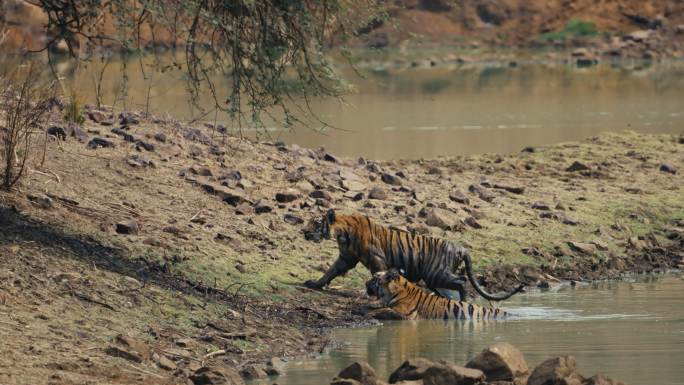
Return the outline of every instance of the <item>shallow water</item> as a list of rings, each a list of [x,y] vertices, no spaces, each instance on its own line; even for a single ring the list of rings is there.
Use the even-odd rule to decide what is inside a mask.
[[[413,357],[424,357],[434,360],[442,359],[463,364],[488,345],[501,341],[512,343],[524,353],[530,366],[557,355],[572,355],[576,357],[580,374],[591,375],[600,372],[631,385],[671,385],[684,383],[684,275],[668,275],[658,277],[650,276],[619,282],[606,282],[569,287],[543,293],[521,294],[505,302],[501,307],[517,314],[518,318],[502,321],[478,322],[450,321],[395,321],[372,327],[334,330],[333,337],[343,343],[342,347],[319,358],[288,363],[281,377],[260,383],[264,384],[276,382],[280,385],[318,385],[327,383],[344,367],[357,360],[369,362],[381,378],[385,378],[406,359]]]
[[[311,102],[322,120],[336,128],[319,133],[303,127],[290,131],[281,130],[273,122],[268,132],[271,138],[308,147],[325,146],[335,154],[352,157],[363,156],[374,159],[418,158],[483,153],[514,153],[525,147],[582,139],[603,131],[631,129],[642,132],[677,133],[684,131],[684,62],[674,62],[648,66],[625,63],[621,66],[603,64],[588,68],[579,68],[568,65],[531,63],[512,68],[505,65],[484,63],[460,66],[426,68],[362,69],[360,78],[349,69],[341,69],[356,91],[346,96],[343,103],[333,100]],[[167,69],[163,74],[155,72],[150,58],[142,61],[147,77],[142,76],[140,63],[134,60],[126,67],[128,91],[121,92],[123,65],[115,61],[106,65],[102,85],[103,104],[151,111],[185,120],[198,116],[198,111],[190,106],[183,71]],[[86,101],[95,101],[95,80],[105,64],[96,61],[81,65],[77,71],[65,62],[57,69],[76,86],[77,93]],[[217,90],[222,101],[231,80],[217,77]],[[203,119],[226,123],[226,115],[208,113]],[[200,97],[201,106],[212,106],[214,101],[208,92]],[[244,127],[246,136],[251,134],[248,127]]]

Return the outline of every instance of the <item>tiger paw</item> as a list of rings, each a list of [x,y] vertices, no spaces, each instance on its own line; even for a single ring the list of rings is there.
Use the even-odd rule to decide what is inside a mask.
[[[308,288],[313,289],[319,290],[322,289],[323,286],[318,284],[316,281],[312,280],[308,280],[304,282],[304,286]]]

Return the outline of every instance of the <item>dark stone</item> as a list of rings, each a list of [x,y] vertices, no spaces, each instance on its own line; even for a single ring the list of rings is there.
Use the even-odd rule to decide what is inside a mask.
[[[105,349],[105,353],[111,356],[122,358],[132,362],[141,363],[143,360],[141,356],[136,352],[132,350],[124,349],[115,346],[111,346]]]
[[[381,180],[386,183],[392,185],[400,186],[401,184],[401,180],[395,175],[394,175],[387,173],[383,173],[381,176]]]
[[[581,171],[590,170],[590,168],[586,165],[578,161],[574,161],[567,169],[566,167],[566,171],[571,172]]]
[[[376,374],[372,367],[371,367],[366,363],[354,362],[354,363],[343,369],[338,375],[339,378],[346,379],[352,379],[357,381],[363,385],[375,385],[377,380],[376,379]]]
[[[390,375],[389,380],[390,383],[395,383],[399,381],[408,381],[421,380],[428,368],[432,367],[435,363],[423,358],[413,358],[406,361]]]
[[[494,184],[494,188],[501,189],[516,194],[523,194],[525,190],[525,186],[515,186],[503,184]]]
[[[137,234],[139,230],[139,227],[137,221],[133,220],[128,220],[130,221],[119,223],[117,223],[116,228],[116,232],[120,234]]]
[[[332,200],[331,194],[327,192],[328,191],[317,189],[319,190],[314,190],[309,193],[309,197],[316,199],[324,199],[329,201]]]
[[[120,128],[113,128],[112,127],[111,132],[122,137],[125,141],[130,142],[134,142],[136,141],[135,137],[124,130]]]
[[[65,141],[67,137],[67,135],[65,129],[61,127],[57,126],[52,126],[48,128],[47,133],[49,135],[50,135],[54,136],[60,140]]]
[[[292,225],[299,225],[304,223],[304,219],[300,217],[290,213],[286,213],[284,216],[283,220],[287,223],[288,223]]]
[[[190,127],[182,129],[181,133],[185,139],[192,141],[200,142],[200,143],[208,145],[211,143],[211,138],[205,134],[200,130],[196,128]]]
[[[203,366],[191,375],[190,379],[194,385],[242,385],[244,384],[239,375],[233,369],[222,366]]]
[[[470,202],[469,198],[460,190],[457,189],[449,193],[449,198],[453,201],[463,204],[469,204]]]
[[[106,115],[102,112],[97,110],[92,110],[88,112],[89,119],[90,118],[93,122],[100,123],[101,123],[107,119]]]
[[[139,148],[145,149],[147,151],[151,152],[155,150],[155,146],[151,143],[145,142],[141,140],[138,140],[136,143],[136,147]]]
[[[534,202],[531,206],[532,209],[548,211],[549,210],[551,210],[550,206],[547,203],[539,201],[538,202]]]
[[[576,385],[580,385],[583,381],[583,377],[576,372],[576,362],[573,356],[563,356],[549,359],[543,362],[534,369],[527,381],[527,385]]]
[[[75,137],[78,141],[82,143],[86,143],[88,141],[89,137],[87,133],[81,128],[77,125],[70,125],[71,136]]]
[[[262,199],[255,203],[253,207],[254,207],[254,209],[257,214],[268,213],[272,211],[274,209],[269,204]]]
[[[323,160],[330,162],[337,163],[339,163],[338,159],[336,157],[329,153],[325,153],[323,157]]]
[[[484,372],[488,381],[495,381],[499,380],[508,381],[512,381],[516,378],[524,376],[530,371],[524,356],[517,348],[510,344],[505,342],[499,342],[485,349],[467,363],[465,367],[478,369]]]
[[[165,134],[163,133],[157,133],[154,135],[154,139],[162,143],[165,143],[167,140],[167,138]]]
[[[292,202],[299,198],[299,192],[296,190],[292,189],[288,189],[288,190],[276,193],[275,198],[277,202],[283,203],[287,203]]]
[[[383,200],[387,198],[387,194],[383,188],[379,187],[372,187],[368,194],[368,198],[371,199]]]
[[[491,202],[495,199],[495,195],[490,192],[484,188],[478,185],[473,184],[468,187],[470,192],[477,194],[479,198],[487,202]]]
[[[469,217],[464,220],[465,224],[466,224],[471,227],[477,229],[482,229],[483,227],[473,216]]]
[[[119,121],[121,125],[127,126],[139,124],[139,119],[135,114],[128,112],[121,112],[119,115]]]
[[[88,143],[87,147],[91,149],[104,148],[112,148],[116,147],[114,143],[108,140],[101,138],[92,138]]]
[[[675,174],[677,173],[677,169],[674,165],[665,163],[660,165],[659,170],[663,172],[672,173],[670,174]]]

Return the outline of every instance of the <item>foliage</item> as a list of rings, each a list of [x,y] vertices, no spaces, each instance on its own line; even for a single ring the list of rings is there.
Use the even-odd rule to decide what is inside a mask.
[[[593,22],[576,19],[569,20],[561,31],[550,32],[540,35],[540,40],[545,41],[564,41],[577,38],[586,38],[595,36],[598,34],[598,30],[596,26]]]
[[[80,98],[74,89],[72,89],[70,97],[65,107],[64,115],[63,117],[65,122],[78,124],[79,126],[85,122],[85,118],[83,115],[82,102],[81,104]]]
[[[9,190],[23,175],[31,149],[32,139],[35,130],[42,126],[53,104],[55,92],[54,84],[41,84],[39,80],[39,73],[34,64],[19,66],[17,70],[0,78],[0,117],[4,125],[0,125],[0,142],[2,146],[0,153],[0,160],[2,160],[2,189]]]
[[[253,122],[263,126],[262,118],[264,113],[288,126],[313,112],[310,107],[311,100],[321,97],[339,97],[345,90],[345,85],[326,55],[327,48],[355,33],[358,27],[366,24],[381,12],[380,0],[334,0],[312,1],[286,0],[236,0],[228,1],[208,0],[139,0],[132,2],[121,0],[40,0],[39,4],[47,12],[49,35],[55,37],[47,46],[64,39],[71,53],[76,56],[77,42],[82,42],[80,50],[89,50],[106,45],[119,44],[124,52],[142,52],[145,46],[156,47],[154,39],[158,35],[168,35],[184,49],[184,63],[172,63],[171,66],[181,66],[187,73],[190,94],[196,102],[200,93],[210,92],[215,102],[213,108],[224,112],[241,127],[244,122]],[[211,79],[221,75],[229,80],[229,90],[218,90]],[[114,24],[116,32],[108,32],[104,27],[110,19]],[[150,31],[152,41],[145,41],[142,31]]]

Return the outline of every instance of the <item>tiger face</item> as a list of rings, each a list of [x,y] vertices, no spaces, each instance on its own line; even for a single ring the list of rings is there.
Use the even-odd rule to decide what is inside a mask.
[[[335,212],[331,208],[326,214],[321,217],[314,217],[309,221],[303,230],[304,236],[306,240],[318,243],[325,239],[331,239],[331,227],[335,222]]]
[[[393,297],[394,293],[398,292],[404,281],[407,281],[398,270],[394,269],[388,269],[390,270],[378,272],[373,275],[373,278],[366,283],[366,290],[368,295],[377,297],[384,302],[388,302]]]

